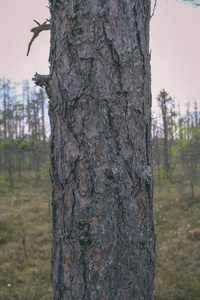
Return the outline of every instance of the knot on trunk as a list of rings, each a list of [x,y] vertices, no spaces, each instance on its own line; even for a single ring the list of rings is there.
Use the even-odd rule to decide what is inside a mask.
[[[49,99],[51,99],[52,89],[51,90],[52,82],[50,75],[41,75],[36,72],[33,78],[32,79],[36,85],[41,87],[44,88],[45,88],[46,93]]]

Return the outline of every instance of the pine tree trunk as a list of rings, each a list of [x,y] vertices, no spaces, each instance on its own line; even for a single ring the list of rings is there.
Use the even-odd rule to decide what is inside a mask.
[[[89,0],[83,1],[74,0],[62,1],[50,0],[51,18],[51,49],[50,53],[52,97],[49,110],[52,134],[51,149],[53,225],[52,270],[52,281],[55,299],[78,300],[131,300],[153,300],[153,289],[155,254],[155,240],[153,220],[153,184],[150,135],[151,129],[151,109],[149,35],[150,1]]]

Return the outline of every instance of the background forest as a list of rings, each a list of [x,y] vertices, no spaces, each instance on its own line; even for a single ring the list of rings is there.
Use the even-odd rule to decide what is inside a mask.
[[[50,133],[48,117],[48,100],[43,90],[30,87],[29,82],[15,83],[2,78],[0,82],[0,212],[0,299],[52,299],[50,272],[51,238],[51,195],[49,173],[49,139]],[[199,184],[200,172],[200,113],[196,102],[187,104],[185,114],[181,115],[179,107],[166,91],[162,90],[157,97],[159,113],[152,116],[152,141],[155,189],[154,196],[154,210],[157,239],[157,258],[155,288],[155,300],[176,299],[199,299],[200,291],[200,221],[199,217],[200,207],[200,188]]]

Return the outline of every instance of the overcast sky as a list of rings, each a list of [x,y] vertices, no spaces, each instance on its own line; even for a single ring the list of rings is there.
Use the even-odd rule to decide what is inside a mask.
[[[156,103],[155,99],[161,89],[165,88],[168,93],[178,101],[180,101],[182,110],[190,99],[192,108],[194,97],[198,102],[200,111],[200,8],[195,8],[186,2],[171,0],[157,0],[157,5],[155,13],[151,21],[151,40],[152,58],[151,62],[152,72],[152,94],[154,101],[153,110],[155,107]]]
[[[153,110],[156,110],[157,102],[155,99],[161,89],[165,88],[169,94],[181,103],[182,111],[185,107],[186,102],[196,99],[200,108],[200,8],[195,8],[185,2],[173,0],[157,0],[157,5],[155,13],[151,21],[151,46],[152,86]],[[42,32],[32,45],[30,53],[28,57],[26,55],[28,44],[32,36],[30,29],[36,25],[33,21],[34,19],[42,23],[49,17],[48,4],[48,0],[0,0],[0,77],[5,77],[15,81],[20,81],[24,79],[31,79],[36,71],[41,74],[47,74],[49,65],[48,61],[49,49],[49,32]],[[155,1],[152,0],[152,8]]]

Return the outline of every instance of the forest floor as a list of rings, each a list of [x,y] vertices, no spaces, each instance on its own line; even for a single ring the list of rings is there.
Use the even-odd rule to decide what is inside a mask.
[[[156,266],[155,289],[154,300],[200,300],[200,186],[196,186],[194,190],[194,199],[192,204],[191,201],[191,193],[188,179],[184,182],[176,184],[171,184],[168,182],[163,180],[161,187],[159,188],[155,181],[154,202],[154,211],[155,227],[157,239],[157,253]]]
[[[3,300],[48,300],[52,299],[52,295],[51,280],[50,276],[51,272],[51,264],[50,260],[51,252],[51,215],[49,199],[50,199],[50,189],[47,182],[43,181],[36,185],[33,173],[26,174],[22,174],[22,180],[15,180],[15,185],[12,190],[7,187],[5,180],[0,186],[0,299]]]
[[[15,187],[11,190],[2,176],[0,179],[0,300],[48,300],[52,299],[52,293],[50,273],[51,265],[50,259],[51,253],[51,216],[49,184],[45,181],[35,184],[33,173],[24,173],[21,180],[15,180]],[[157,254],[155,288],[155,295],[154,300],[200,300],[200,187],[195,186],[195,195],[193,205],[190,204],[190,192],[188,182],[180,184],[171,184],[167,181],[162,181],[161,187],[155,185],[154,202],[154,208],[155,224],[157,239]]]

